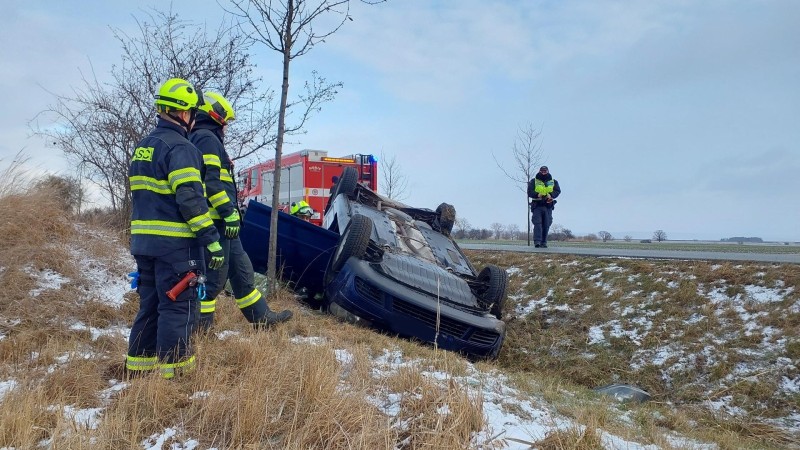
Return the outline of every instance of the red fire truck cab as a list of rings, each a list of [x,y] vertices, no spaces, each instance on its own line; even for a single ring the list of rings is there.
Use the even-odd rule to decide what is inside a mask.
[[[328,202],[331,188],[341,175],[345,167],[354,167],[358,172],[358,181],[377,193],[377,159],[372,155],[356,154],[340,157],[329,157],[325,150],[304,150],[285,155],[281,158],[280,193],[278,209],[288,213],[290,203],[305,200],[315,212],[310,221],[318,226],[322,224],[323,214]],[[274,182],[275,160],[270,160],[237,172],[237,181],[241,203],[245,205],[252,199],[272,207],[272,193]]]

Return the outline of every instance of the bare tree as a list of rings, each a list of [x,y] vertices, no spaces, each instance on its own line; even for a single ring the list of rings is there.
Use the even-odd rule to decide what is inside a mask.
[[[520,234],[520,230],[519,225],[515,223],[516,224],[511,224],[506,227],[506,229],[508,233],[510,239],[515,240],[519,238]]]
[[[290,66],[292,61],[306,54],[340,29],[347,20],[353,20],[349,13],[351,0],[229,0],[231,7],[230,12],[240,19],[240,28],[248,30],[251,37],[257,42],[281,55],[282,61],[282,80],[275,154],[275,165],[272,204],[278,206],[280,193],[281,158],[285,135],[302,129],[311,112],[319,111],[322,104],[333,99],[342,83],[328,83],[314,73],[312,84],[306,83],[306,94],[299,96],[299,101],[305,105],[304,112],[294,118],[295,125],[286,125],[292,105],[289,101]],[[267,278],[271,286],[276,285],[277,214],[272,214],[271,219],[268,252]],[[379,3],[367,1],[363,3]]]
[[[559,224],[554,224],[551,228],[551,230],[548,234],[548,239],[556,241],[565,241],[576,238],[575,237],[572,231]]]
[[[598,234],[599,238],[603,241],[601,242],[606,242],[614,239],[611,233],[607,231],[599,231]]]
[[[454,224],[454,229],[456,230],[454,236],[457,238],[466,238],[471,227],[470,222],[466,218],[462,217],[456,217]]]
[[[625,242],[631,242],[633,238],[629,235],[625,235],[623,239],[624,239]]]
[[[598,236],[597,235],[593,233],[590,233],[585,236],[585,240],[591,242],[597,241],[598,240]]]
[[[519,126],[515,140],[512,147],[513,171],[508,170],[498,161],[497,156],[493,152],[493,157],[497,165],[504,174],[516,184],[517,188],[524,193],[526,201],[527,243],[530,246],[531,222],[528,210],[530,205],[527,194],[527,186],[530,180],[535,176],[536,172],[543,155],[543,151],[540,140],[541,134],[541,130],[535,128],[530,122],[523,126]]]
[[[502,224],[498,222],[495,222],[490,225],[491,230],[494,232],[495,239],[500,239],[502,234],[505,229],[505,225]]]
[[[406,192],[408,179],[402,170],[394,155],[390,157],[381,152],[379,164],[381,175],[381,192],[387,197],[400,201],[404,200],[407,196]]]
[[[667,236],[666,233],[662,230],[656,230],[653,234],[653,235],[652,239],[658,242],[661,242],[667,240]]]
[[[226,137],[233,158],[248,156],[275,140],[275,113],[270,111],[271,93],[259,93],[260,79],[253,75],[254,64],[250,61],[248,39],[229,25],[223,22],[216,31],[210,32],[194,23],[182,20],[176,13],[154,11],[137,20],[138,32],[134,37],[116,29],[113,34],[122,47],[121,62],[110,69],[111,81],[100,82],[93,70],[83,77],[83,87],[73,89],[72,94],[55,94],[55,103],[39,114],[29,123],[34,133],[46,137],[53,146],[62,150],[77,172],[89,181],[95,183],[110,203],[111,209],[120,216],[128,217],[131,199],[127,174],[130,159],[135,146],[154,126],[156,119],[152,98],[160,83],[172,77],[183,77],[199,87],[217,90],[231,101],[237,113],[237,120]]]
[[[492,235],[491,231],[485,228],[474,228],[469,230],[468,235],[470,239],[479,240],[486,240]]]

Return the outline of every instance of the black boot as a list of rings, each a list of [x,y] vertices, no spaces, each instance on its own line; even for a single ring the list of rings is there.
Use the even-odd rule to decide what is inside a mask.
[[[241,311],[248,321],[253,324],[256,329],[266,328],[271,325],[289,320],[294,315],[290,310],[286,310],[279,312],[272,312],[262,296],[256,303],[245,308],[242,308]]]
[[[258,329],[268,327],[271,325],[287,321],[293,317],[292,311],[288,310],[284,310],[280,312],[268,311],[266,315],[261,320],[253,325]]]

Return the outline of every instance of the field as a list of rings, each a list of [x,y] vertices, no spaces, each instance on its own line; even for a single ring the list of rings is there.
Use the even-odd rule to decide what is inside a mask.
[[[670,241],[643,243],[636,241],[627,242],[618,240],[605,242],[597,241],[554,241],[548,242],[548,246],[556,248],[561,247],[572,248],[597,248],[647,250],[688,251],[709,252],[742,253],[789,254],[800,254],[800,243],[795,242],[783,243],[745,243],[741,244],[735,243],[703,241]],[[468,240],[458,241],[462,243],[473,243],[507,245],[527,245],[527,241],[513,240]]]

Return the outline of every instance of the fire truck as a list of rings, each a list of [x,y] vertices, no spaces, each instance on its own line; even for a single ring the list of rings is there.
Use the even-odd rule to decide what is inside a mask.
[[[284,155],[281,160],[280,193],[278,209],[288,213],[290,203],[305,200],[315,212],[310,222],[322,225],[323,213],[327,205],[332,187],[341,175],[345,167],[354,167],[358,172],[358,181],[377,193],[377,160],[372,154],[356,154],[340,157],[330,157],[326,150],[304,150]],[[275,160],[270,160],[237,172],[237,181],[241,205],[245,205],[252,199],[272,207],[272,194],[274,182]]]

